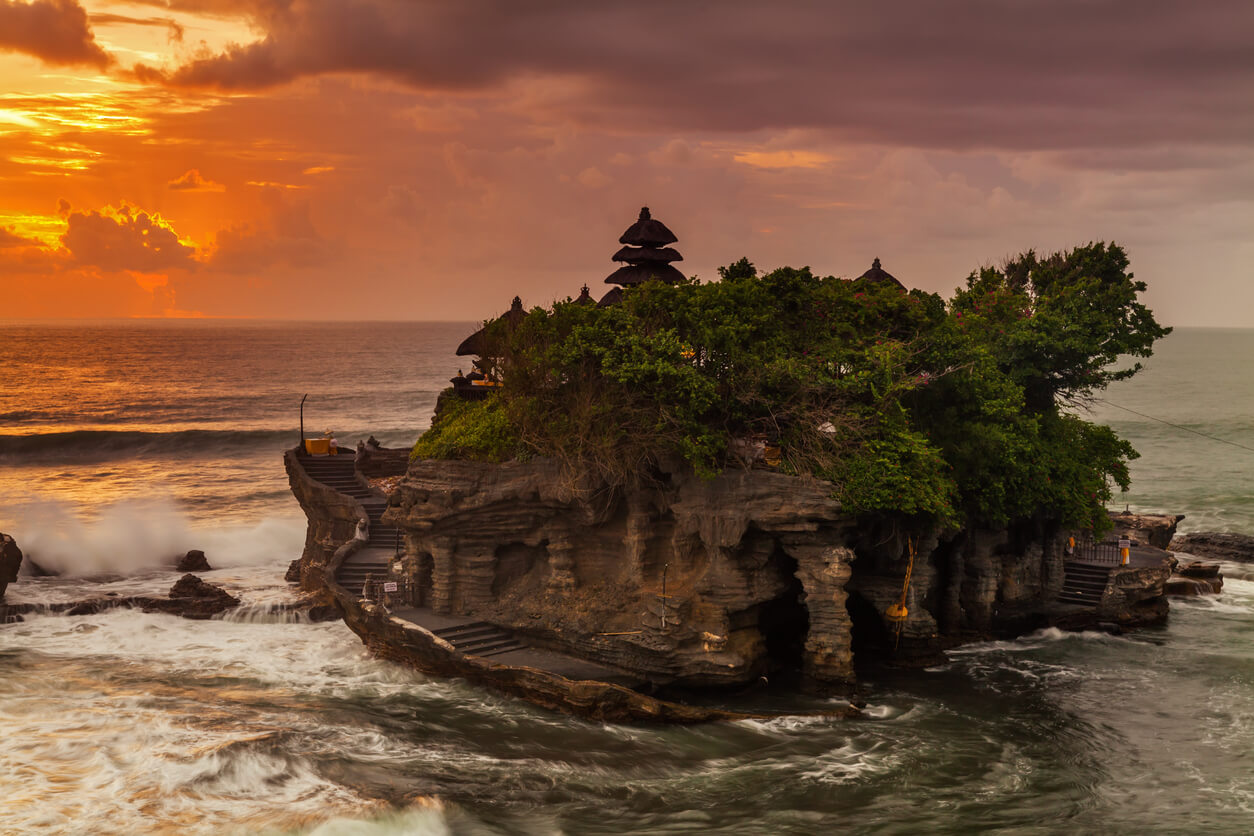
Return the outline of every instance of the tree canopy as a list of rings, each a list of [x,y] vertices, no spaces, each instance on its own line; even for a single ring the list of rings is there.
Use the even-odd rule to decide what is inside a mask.
[[[807,268],[780,268],[760,276],[747,258],[720,269],[717,283],[647,284],[625,290],[621,303],[605,308],[564,302],[533,310],[518,324],[498,323],[488,328],[494,374],[507,384],[488,400],[444,408],[414,449],[417,456],[496,460],[537,455],[555,457],[570,469],[616,485],[647,477],[682,461],[704,476],[744,464],[746,439],[779,444],[782,470],[826,479],[847,508],[857,512],[896,514],[948,524],[1001,524],[1044,512],[1076,525],[1100,526],[1113,484],[1126,489],[1133,449],[1108,428],[1085,421],[1067,409],[1141,367],[1110,368],[1120,356],[1149,357],[1154,341],[1168,333],[1138,299],[1145,284],[1133,280],[1124,251],[1115,244],[1098,243],[1041,258],[1029,251],[1003,265],[974,272],[948,302],[936,295],[871,281],[817,277]]]

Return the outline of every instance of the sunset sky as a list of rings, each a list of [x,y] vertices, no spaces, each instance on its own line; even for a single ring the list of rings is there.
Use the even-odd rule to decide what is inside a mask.
[[[506,0],[0,0],[0,317],[223,316],[370,319],[480,319],[502,312],[517,292],[529,306],[576,294],[585,281],[599,297],[620,235],[645,204],[678,235],[684,273],[713,279],[717,267],[745,255],[762,268],[809,265],[822,274],[858,276],[876,256],[906,285],[949,294],[971,269],[1030,248],[1050,250],[1101,239],[1123,243],[1161,321],[1175,325],[1254,326],[1254,4],[1246,0],[885,0],[881,2]]]

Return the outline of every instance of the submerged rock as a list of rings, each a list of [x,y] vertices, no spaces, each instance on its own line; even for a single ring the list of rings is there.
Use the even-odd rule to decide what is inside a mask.
[[[1176,569],[1175,573],[1168,580],[1165,587],[1166,594],[1181,597],[1215,594],[1222,592],[1223,582],[1219,564],[1195,561]]]
[[[212,571],[212,568],[208,562],[203,551],[199,550],[190,550],[176,562],[175,570],[183,572]]]
[[[12,536],[0,532],[0,599],[2,599],[8,584],[16,581],[23,558],[22,553]]]
[[[1254,536],[1235,533],[1209,532],[1195,532],[1172,539],[1170,549],[1204,557],[1240,562],[1254,562]]]

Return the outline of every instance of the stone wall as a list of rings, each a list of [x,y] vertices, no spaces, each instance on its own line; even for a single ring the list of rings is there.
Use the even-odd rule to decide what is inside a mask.
[[[323,573],[338,548],[354,538],[360,526],[368,526],[369,522],[364,510],[355,500],[312,479],[306,474],[295,451],[291,449],[283,455],[291,489],[308,520],[306,539],[299,563],[299,582],[303,590],[315,593],[324,593]]]
[[[1062,584],[1066,532],[1047,521],[1030,521],[1006,530],[909,531],[883,521],[858,520],[843,511],[826,483],[765,470],[730,471],[708,481],[676,471],[628,491],[575,484],[547,460],[499,464],[418,460],[392,494],[384,520],[405,530],[404,573],[414,579],[419,601],[442,613],[472,616],[516,629],[534,643],[628,669],[663,685],[716,688],[799,671],[803,686],[836,691],[854,682],[854,654],[913,663],[933,662],[942,649],[965,640],[1014,634],[1049,625]],[[905,619],[888,617],[905,596]]]

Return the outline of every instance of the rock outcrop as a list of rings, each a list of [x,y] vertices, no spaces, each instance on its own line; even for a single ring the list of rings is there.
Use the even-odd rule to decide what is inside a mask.
[[[186,574],[173,585],[167,598],[110,595],[81,601],[49,604],[0,605],[0,623],[21,621],[23,615],[34,613],[63,613],[70,616],[89,615],[117,608],[131,608],[149,612],[159,612],[195,620],[206,620],[239,606],[241,602],[222,588],[209,584],[194,575]]]
[[[175,566],[176,571],[185,572],[212,571],[212,568],[208,562],[203,551],[199,550],[189,550],[185,555],[178,560]]]
[[[0,532],[0,600],[2,600],[8,584],[16,582],[23,558],[22,552],[13,538],[9,535]]]
[[[1254,563],[1254,536],[1234,533],[1208,532],[1194,532],[1174,538],[1171,543],[1171,550],[1201,557],[1247,563]]]
[[[1135,514],[1127,512],[1109,514],[1113,525],[1113,530],[1109,536],[1114,538],[1127,537],[1142,544],[1164,550],[1170,550],[1178,523],[1186,517],[1182,515]]]
[[[1220,593],[1224,585],[1219,564],[1194,561],[1177,568],[1166,584],[1165,591],[1168,595],[1187,597]]]
[[[1083,611],[1055,604],[1064,579],[1066,531],[1047,521],[1030,521],[1006,530],[907,530],[887,521],[860,519],[843,511],[826,483],[765,470],[731,471],[706,481],[677,469],[630,491],[574,484],[545,459],[501,464],[418,460],[395,491],[383,519],[405,532],[400,574],[411,579],[415,602],[442,613],[480,618],[524,635],[530,643],[631,671],[663,687],[728,687],[776,676],[799,676],[802,687],[839,692],[854,683],[854,654],[912,664],[934,662],[945,647],[983,637],[1012,635],[1056,623],[1079,627],[1105,620],[1131,626],[1165,619],[1167,565],[1114,570],[1100,605]],[[1177,517],[1135,520],[1142,542],[1168,542]]]

